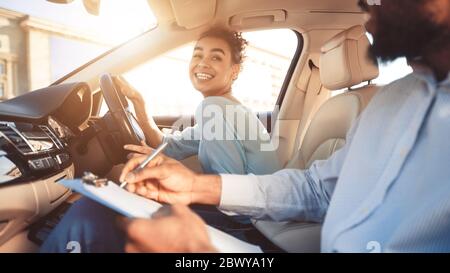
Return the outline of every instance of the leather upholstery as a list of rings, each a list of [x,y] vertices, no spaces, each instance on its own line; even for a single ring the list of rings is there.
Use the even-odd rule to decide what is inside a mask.
[[[378,89],[377,86],[370,84],[333,97],[323,104],[314,115],[305,132],[300,132],[296,134],[304,134],[300,147],[294,154],[285,168],[307,169],[314,161],[326,159],[345,144],[345,137],[352,124],[367,105]],[[355,26],[337,35],[322,47],[322,52],[320,60],[320,79],[325,88],[336,89],[348,88],[356,84],[376,78],[378,74],[378,67],[365,57],[369,44],[364,29],[360,26]],[[276,245],[289,252],[320,252],[320,241],[321,223],[295,222],[278,222],[257,220],[253,222],[256,228],[260,231]]]
[[[323,86],[331,90],[335,90],[350,87],[358,84],[378,77],[379,72],[376,60],[370,58],[368,53],[369,41],[365,33],[364,27],[358,25],[338,34],[332,38],[321,48],[320,69],[320,74]]]

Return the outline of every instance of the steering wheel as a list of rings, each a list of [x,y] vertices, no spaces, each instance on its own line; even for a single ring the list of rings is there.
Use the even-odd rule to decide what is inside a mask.
[[[100,86],[105,100],[111,114],[117,126],[121,136],[123,144],[130,144],[141,145],[141,141],[144,140],[145,142],[145,136],[142,130],[137,121],[131,112],[128,107],[128,103],[126,98],[119,89],[114,82],[112,77],[108,72],[100,77]]]

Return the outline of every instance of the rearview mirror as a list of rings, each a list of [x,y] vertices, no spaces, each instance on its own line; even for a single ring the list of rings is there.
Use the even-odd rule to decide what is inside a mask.
[[[102,0],[83,0],[83,4],[87,12],[93,15],[99,15],[100,5],[100,1]],[[60,4],[68,4],[74,1],[75,0],[46,0],[49,2]]]

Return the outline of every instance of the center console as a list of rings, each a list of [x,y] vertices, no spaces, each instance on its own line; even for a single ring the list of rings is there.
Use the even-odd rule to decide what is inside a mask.
[[[60,205],[71,193],[68,189],[58,184],[58,181],[67,178],[73,178],[74,170],[71,157],[66,142],[71,132],[52,117],[49,117],[46,124],[35,124],[23,122],[0,121],[0,246],[12,236],[25,228]]]

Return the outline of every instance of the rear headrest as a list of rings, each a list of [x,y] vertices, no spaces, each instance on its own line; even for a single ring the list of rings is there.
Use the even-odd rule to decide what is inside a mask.
[[[369,59],[368,51],[370,43],[365,33],[365,29],[360,25],[356,25],[336,35],[321,47],[320,66],[320,76],[323,86],[330,90],[342,89],[356,85],[362,82],[374,79],[379,76],[378,66],[376,60]]]

